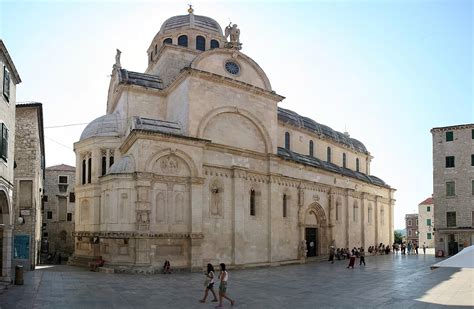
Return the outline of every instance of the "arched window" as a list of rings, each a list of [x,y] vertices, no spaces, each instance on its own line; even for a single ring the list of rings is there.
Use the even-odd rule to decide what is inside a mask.
[[[287,217],[287,195],[285,194],[283,194],[283,217]]]
[[[204,37],[202,36],[197,36],[196,39],[196,49],[198,50],[205,51],[205,44],[206,42]]]
[[[343,153],[343,167],[346,168],[346,155],[347,154]]]
[[[155,55],[157,52],[157,44],[155,44],[154,51]]]
[[[88,160],[88,183],[91,183],[91,163],[92,161],[90,157]]]
[[[170,38],[166,38],[163,42],[163,44],[172,44],[172,39]]]
[[[289,132],[285,132],[285,149],[290,150],[290,136]]]
[[[314,155],[314,144],[312,140],[310,140],[309,145],[309,156],[313,157]]]
[[[210,47],[211,49],[218,48],[219,48],[219,42],[216,40],[212,39],[210,43]]]
[[[102,176],[106,174],[106,168],[107,170],[106,161],[106,157],[104,154],[102,157],[101,172],[101,174]]]
[[[110,154],[109,161],[109,167],[113,165],[114,163],[114,158],[113,153],[111,156]]]
[[[188,45],[188,37],[185,35],[183,35],[178,37],[178,45],[181,46],[187,47]]]
[[[84,185],[86,182],[86,162],[85,158],[82,162],[82,184]]]
[[[250,194],[250,214],[251,216],[255,216],[256,214],[256,203],[255,190],[253,189],[251,189]]]
[[[329,147],[327,147],[327,162],[331,162],[331,148]]]
[[[359,172],[360,171],[359,158],[356,158],[356,171]]]

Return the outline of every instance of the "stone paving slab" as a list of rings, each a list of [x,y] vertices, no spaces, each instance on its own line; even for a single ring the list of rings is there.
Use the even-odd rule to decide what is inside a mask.
[[[430,271],[429,266],[440,260],[431,255],[407,256],[391,254],[386,256],[366,257],[367,267],[356,265],[355,269],[346,269],[347,261],[337,261],[333,264],[325,262],[277,267],[236,270],[229,271],[228,295],[236,300],[235,308],[443,308],[456,306],[470,308],[474,308],[474,269],[441,268]],[[196,273],[179,273],[168,275],[135,275],[98,273],[72,266],[59,265],[42,268],[25,273],[25,286],[11,286],[0,295],[0,308],[179,308],[214,308],[214,303],[201,304],[197,301],[203,296],[203,287],[204,275]],[[224,303],[224,307],[231,308],[230,303]]]

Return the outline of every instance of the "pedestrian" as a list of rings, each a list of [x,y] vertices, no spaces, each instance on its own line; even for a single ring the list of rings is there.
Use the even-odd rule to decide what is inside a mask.
[[[163,267],[163,273],[166,274],[171,274],[171,269],[170,262],[169,260],[165,260]]]
[[[329,260],[327,260],[331,262],[331,264],[334,264],[334,257],[335,253],[334,246],[331,246],[330,249]]]
[[[355,255],[351,254],[350,250],[349,253],[349,260],[350,258],[349,265],[346,267],[349,268],[351,267],[354,268],[355,259]]]
[[[426,246],[424,242],[422,249],[423,249],[423,253],[425,256],[426,252]]]
[[[364,266],[366,266],[365,259],[365,253],[363,248],[360,248],[359,257],[360,255],[360,264],[358,265],[362,265],[363,262]]]
[[[215,281],[215,279],[214,268],[212,264],[207,264],[207,272],[205,273],[206,277],[205,284],[205,293],[203,299],[200,300],[201,303],[205,303],[209,290],[213,294],[214,298],[211,302],[218,302],[217,297],[213,288]]]
[[[414,247],[415,245],[415,251],[417,256],[419,253],[418,249],[419,251],[419,247],[418,243],[415,243]]]
[[[219,305],[215,307],[222,307],[222,302],[223,298],[224,298],[230,301],[232,307],[235,303],[235,301],[230,298],[226,295],[227,285],[227,283],[229,276],[226,270],[226,265],[223,263],[220,264],[221,270],[221,272],[219,276],[220,281],[219,290]]]

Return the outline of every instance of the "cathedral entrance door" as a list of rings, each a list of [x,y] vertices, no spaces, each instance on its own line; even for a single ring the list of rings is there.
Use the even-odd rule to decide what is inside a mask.
[[[317,255],[317,235],[318,229],[316,228],[306,228],[306,235],[305,240],[306,238],[307,252],[307,257],[313,257]]]

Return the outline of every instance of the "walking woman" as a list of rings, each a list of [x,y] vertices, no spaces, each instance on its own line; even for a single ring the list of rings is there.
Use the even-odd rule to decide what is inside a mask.
[[[220,264],[221,272],[219,276],[220,281],[219,290],[219,305],[215,307],[222,307],[222,302],[223,298],[229,300],[232,306],[234,305],[235,301],[231,299],[226,295],[227,283],[229,276],[226,270],[226,265],[223,263]]]
[[[200,300],[201,303],[205,303],[208,295],[209,290],[213,294],[214,298],[211,302],[217,302],[217,298],[215,292],[213,288],[215,281],[214,266],[213,268],[212,264],[207,264],[207,270],[205,284],[206,288],[205,289],[205,293],[203,299]]]
[[[354,268],[355,258],[356,258],[354,254],[350,254],[352,253],[349,251],[349,255],[350,261],[348,266],[346,267],[348,268],[352,267],[352,269]]]
[[[366,266],[365,259],[365,255],[364,248],[361,247],[360,250],[360,261],[359,265],[361,266],[363,262],[364,266]]]

